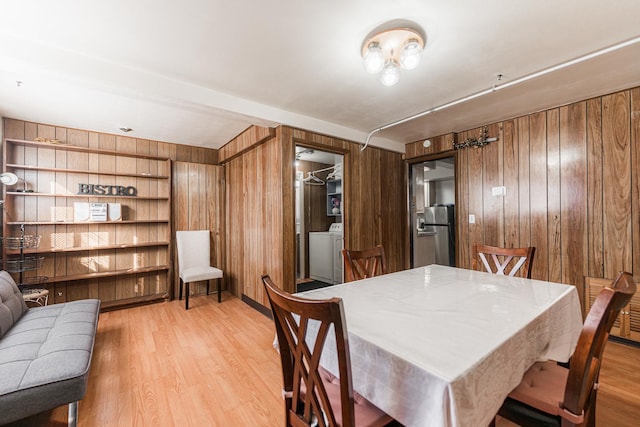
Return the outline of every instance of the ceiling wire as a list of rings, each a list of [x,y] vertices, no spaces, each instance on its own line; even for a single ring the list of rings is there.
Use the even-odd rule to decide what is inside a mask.
[[[498,74],[496,83],[490,88],[482,90],[421,112],[374,129],[368,134],[364,146],[359,150],[364,151],[367,147],[371,138],[374,134],[381,131],[416,119],[427,115],[474,99],[500,90],[565,68],[632,45],[640,42],[640,36],[634,38],[608,47],[558,64],[502,84],[497,83],[502,80],[503,74]]]

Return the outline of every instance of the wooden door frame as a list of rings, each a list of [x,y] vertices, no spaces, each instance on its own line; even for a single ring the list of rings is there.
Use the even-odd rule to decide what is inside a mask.
[[[405,233],[407,245],[406,249],[407,258],[405,264],[405,268],[410,268],[413,254],[411,249],[412,241],[411,233],[412,229],[411,218],[411,195],[410,191],[411,181],[411,167],[418,163],[423,163],[427,161],[433,161],[445,158],[453,158],[454,162],[454,174],[455,198],[454,205],[457,205],[460,199],[459,194],[457,163],[457,150],[448,150],[438,153],[425,155],[408,159],[405,160],[407,181],[406,189],[407,213]],[[459,215],[459,209],[455,208],[455,247],[456,267],[458,264],[458,259],[459,229],[460,220]]]
[[[293,158],[289,160],[292,167],[292,181],[294,184],[293,204],[289,213],[285,213],[286,217],[291,217],[295,225],[295,147],[299,146],[333,154],[340,155],[343,157],[342,164],[342,206],[344,206],[344,200],[348,200],[349,195],[347,190],[349,181],[346,165],[348,160],[349,150],[339,148],[325,145],[299,138],[293,137],[292,142],[294,148],[293,153]],[[347,209],[342,209],[343,238],[343,242],[346,241],[346,237],[348,232],[347,222],[349,207],[350,203],[347,203]],[[291,237],[294,245],[293,247],[297,249],[297,245],[294,226],[294,232]],[[292,283],[296,283],[296,274],[294,267],[293,272]],[[296,254],[294,250],[292,263],[295,267],[296,260]]]

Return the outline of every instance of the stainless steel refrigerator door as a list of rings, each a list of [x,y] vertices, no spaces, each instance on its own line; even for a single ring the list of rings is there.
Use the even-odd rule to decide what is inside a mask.
[[[450,265],[449,254],[449,233],[448,226],[435,226],[436,232],[435,238],[436,256],[436,264],[443,265]]]
[[[435,246],[436,264],[443,265],[450,265],[449,252],[449,236],[448,211],[446,206],[436,206],[425,208],[425,224],[427,224],[424,231],[435,232]]]

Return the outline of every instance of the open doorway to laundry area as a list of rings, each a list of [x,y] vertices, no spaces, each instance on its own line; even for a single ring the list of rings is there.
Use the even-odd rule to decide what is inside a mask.
[[[411,267],[418,267],[432,264],[436,264],[452,266],[456,266],[455,253],[455,166],[454,157],[446,157],[410,164],[409,192],[411,201],[410,218],[411,256]]]
[[[343,247],[342,216],[343,203],[342,192],[342,173],[343,155],[324,151],[313,148],[296,145],[296,180],[295,184],[296,228],[296,277],[297,292],[342,283],[342,260],[341,251]]]

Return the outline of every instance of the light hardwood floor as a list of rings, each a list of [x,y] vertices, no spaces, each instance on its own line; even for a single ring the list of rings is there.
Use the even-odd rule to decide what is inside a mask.
[[[192,308],[185,312],[182,300],[104,313],[100,317],[87,394],[79,406],[79,426],[283,426],[283,410],[279,359],[272,345],[274,330],[271,320],[235,298],[225,294],[223,302],[218,305],[216,296],[192,298]],[[605,352],[598,403],[598,426],[635,427],[640,419],[640,349],[610,342]],[[13,425],[34,426],[66,426],[66,406]],[[498,427],[512,426],[507,421],[499,420]]]

